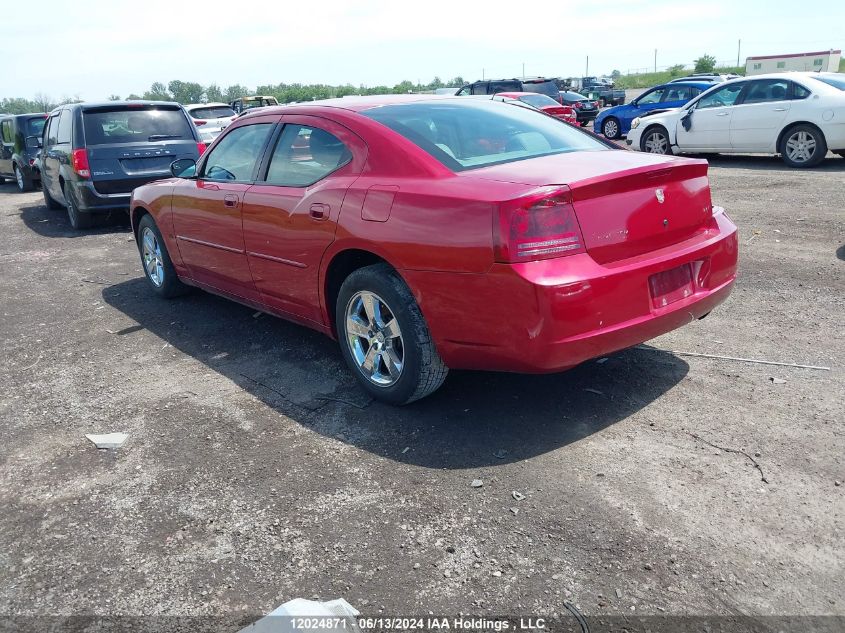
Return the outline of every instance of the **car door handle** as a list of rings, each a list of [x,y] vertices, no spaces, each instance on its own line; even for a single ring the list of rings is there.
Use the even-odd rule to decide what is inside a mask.
[[[788,109],[786,108],[775,108],[774,111],[779,112],[785,111]]]
[[[229,207],[236,207],[238,202],[238,197],[233,194],[228,194],[224,196],[224,206]]]
[[[722,112],[720,113],[716,113],[716,116],[727,116],[731,113],[726,112]]]
[[[328,218],[330,210],[330,206],[325,204],[320,203],[316,203],[311,205],[309,213],[312,218],[316,220],[324,220]]]

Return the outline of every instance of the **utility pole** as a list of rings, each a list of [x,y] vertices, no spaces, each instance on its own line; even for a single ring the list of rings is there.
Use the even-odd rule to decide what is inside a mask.
[[[657,70],[657,49],[655,49],[654,52],[654,71],[656,74]]]
[[[737,65],[736,63],[737,67],[739,67],[740,63],[741,40],[740,38],[738,41],[738,42]]]
[[[588,76],[589,76],[589,55],[587,55],[586,58],[586,66],[585,77]]]
[[[486,79],[485,78],[485,70],[486,69],[482,68],[482,80]]]
[[[524,81],[525,77],[525,64],[523,61],[522,66],[522,78]]]

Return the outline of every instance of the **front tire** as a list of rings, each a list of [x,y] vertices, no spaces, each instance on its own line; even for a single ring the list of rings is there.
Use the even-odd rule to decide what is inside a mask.
[[[30,192],[33,188],[33,183],[31,178],[24,175],[19,166],[16,163],[14,166],[14,171],[16,183],[20,192]]]
[[[90,213],[83,212],[79,209],[70,192],[70,186],[66,183],[63,188],[63,195],[64,195],[69,222],[73,229],[80,230],[90,228],[93,222],[93,219]]]
[[[606,138],[614,140],[621,137],[619,121],[613,117],[609,117],[602,123],[602,133]]]
[[[344,281],[338,294],[335,315],[338,337],[343,357],[363,389],[374,398],[395,405],[404,405],[429,395],[439,388],[445,380],[448,369],[438,354],[424,318],[410,290],[394,269],[386,264],[378,264],[357,269]]]
[[[789,166],[795,168],[816,166],[823,161],[827,151],[826,139],[819,129],[809,125],[796,125],[788,130],[782,137],[779,150],[785,163]]]
[[[160,231],[151,215],[145,214],[139,222],[137,236],[137,243],[145,276],[149,284],[155,293],[164,298],[173,298],[184,294],[189,291],[189,287],[182,283],[178,278]]]
[[[653,126],[645,131],[641,137],[640,146],[641,151],[649,153],[664,155],[672,155],[673,153],[669,140],[669,136],[667,130],[661,126]]]

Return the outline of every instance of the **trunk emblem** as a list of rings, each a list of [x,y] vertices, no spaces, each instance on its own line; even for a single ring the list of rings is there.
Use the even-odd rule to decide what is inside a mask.
[[[657,189],[655,190],[655,194],[657,201],[661,204],[663,204],[665,200],[665,196],[664,191],[663,189]]]

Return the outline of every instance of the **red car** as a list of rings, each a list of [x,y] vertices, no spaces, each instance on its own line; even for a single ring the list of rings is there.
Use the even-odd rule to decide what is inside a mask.
[[[261,110],[236,119],[198,161],[183,159],[173,163],[174,178],[136,188],[131,203],[131,219],[148,281],[155,292],[169,298],[194,285],[338,338],[343,356],[364,389],[378,399],[401,405],[429,395],[442,384],[449,368],[552,373],[660,335],[707,314],[730,294],[737,268],[737,229],[722,209],[711,204],[706,161],[615,150],[580,129],[562,124],[533,110],[493,101],[416,95],[348,98]]]
[[[497,93],[493,98],[497,97],[519,101],[573,125],[577,125],[577,118],[575,110],[570,106],[562,104],[547,95],[527,92],[505,92]]]

